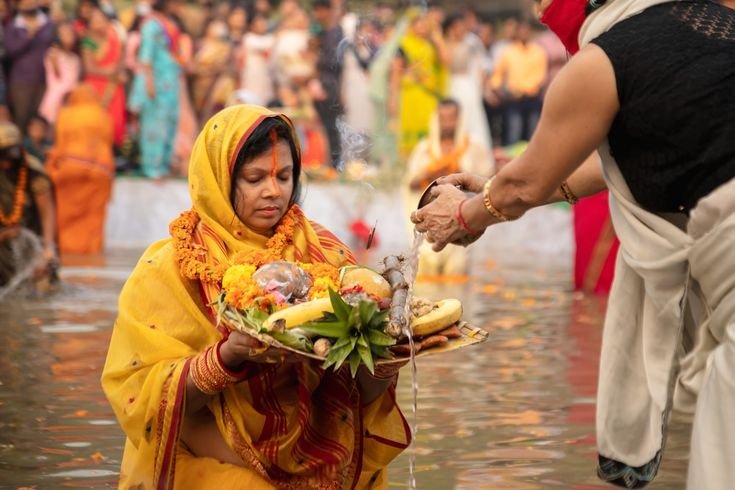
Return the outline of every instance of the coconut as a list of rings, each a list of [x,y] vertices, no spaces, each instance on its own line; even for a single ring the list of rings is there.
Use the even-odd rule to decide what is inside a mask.
[[[392,295],[392,289],[389,283],[382,275],[377,272],[365,267],[356,266],[356,267],[345,268],[341,280],[340,288],[344,290],[360,286],[364,292],[381,299],[390,299]]]

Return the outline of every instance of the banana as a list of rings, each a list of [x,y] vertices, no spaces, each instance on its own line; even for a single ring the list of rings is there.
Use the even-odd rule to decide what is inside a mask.
[[[267,332],[280,331],[297,327],[309,322],[317,320],[323,317],[325,313],[330,313],[334,311],[329,297],[314,300],[292,306],[276,312],[270,315],[263,323],[263,327]]]
[[[437,303],[432,311],[419,317],[412,319],[412,331],[414,336],[426,336],[442,330],[450,326],[460,320],[463,312],[462,303],[456,299],[444,299]]]

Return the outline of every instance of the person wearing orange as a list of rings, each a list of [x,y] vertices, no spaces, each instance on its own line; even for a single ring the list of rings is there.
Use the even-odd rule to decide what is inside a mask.
[[[207,123],[195,143],[189,169],[189,185],[193,207],[169,225],[172,238],[155,243],[146,251],[123,289],[101,383],[127,439],[120,475],[119,488],[312,489],[387,488],[386,465],[410,444],[410,430],[395,400],[396,368],[375,377],[362,368],[354,380],[348,370],[322,370],[318,362],[264,345],[244,333],[230,332],[217,323],[214,303],[221,293],[227,266],[289,261],[327,270],[354,263],[353,254],[331,233],[306,218],[296,202],[301,167],[299,146],[290,119],[257,106],[236,105],[219,112]]]
[[[55,146],[50,151],[46,166],[48,173],[54,184],[57,198],[57,220],[59,224],[59,248],[62,253],[97,254],[103,250],[106,207],[111,195],[112,181],[115,169],[113,157],[113,121],[100,103],[96,92],[89,84],[82,84],[71,92],[65,105],[59,113],[56,128]]]
[[[124,44],[118,31],[104,12],[99,8],[95,8],[90,18],[87,36],[82,40],[82,51],[85,76],[84,81],[93,87],[112,118],[114,127],[114,142],[117,147],[121,146],[125,135],[126,119],[126,108],[124,86],[124,63],[125,55]]]

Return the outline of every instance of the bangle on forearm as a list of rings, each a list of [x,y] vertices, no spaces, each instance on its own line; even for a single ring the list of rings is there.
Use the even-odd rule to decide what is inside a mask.
[[[241,377],[240,373],[233,373],[224,366],[218,353],[219,343],[209,347],[203,352],[198,355],[192,360],[189,372],[193,383],[202,393],[209,395],[213,395],[222,391],[228,386],[239,381]]]
[[[462,214],[462,210],[463,206],[468,199],[464,199],[466,200],[461,201],[459,205],[456,218],[459,223],[461,228],[469,234],[473,236],[479,236],[482,232],[478,232],[470,228],[466,222]]]
[[[560,187],[561,192],[565,201],[572,205],[577,204],[578,200],[577,196],[572,192],[567,182],[563,181]]]
[[[513,220],[517,218],[507,216],[494,206],[490,194],[490,188],[495,177],[494,176],[488,180],[484,186],[483,191],[483,202],[487,211],[494,217],[499,220],[504,222]]]

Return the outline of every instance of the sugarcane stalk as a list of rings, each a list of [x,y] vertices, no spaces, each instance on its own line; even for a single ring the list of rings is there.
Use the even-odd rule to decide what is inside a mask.
[[[406,304],[408,296],[408,285],[402,273],[403,258],[398,256],[389,256],[384,259],[384,270],[383,275],[392,287],[392,296],[388,326],[385,329],[385,333],[395,338],[400,338],[405,330],[408,320],[406,313]]]

